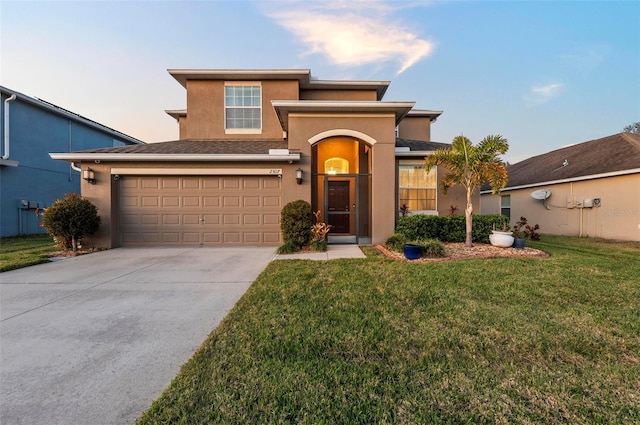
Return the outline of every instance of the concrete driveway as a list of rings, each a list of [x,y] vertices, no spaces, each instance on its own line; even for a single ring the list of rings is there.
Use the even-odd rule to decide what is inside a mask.
[[[275,248],[118,248],[0,274],[0,424],[132,424],[170,382],[207,336],[219,323],[274,256]]]

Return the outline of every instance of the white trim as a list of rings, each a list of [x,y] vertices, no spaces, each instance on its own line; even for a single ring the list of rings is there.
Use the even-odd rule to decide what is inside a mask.
[[[225,81],[224,86],[223,100],[224,102],[224,123],[225,134],[262,134],[263,120],[263,91],[261,81]],[[226,92],[226,87],[260,87],[259,106],[228,106],[226,100],[227,99]],[[260,128],[245,128],[227,127],[227,113],[228,109],[255,109],[259,109],[260,117]]]
[[[137,154],[115,153],[48,153],[52,159],[78,162],[83,160],[92,161],[154,161],[177,162],[189,162],[193,161],[202,162],[239,161],[243,162],[264,161],[283,162],[281,161],[299,162],[301,157],[299,153],[290,153],[286,155],[256,154]]]
[[[282,176],[282,168],[255,169],[229,168],[230,169],[210,168],[129,168],[111,168],[111,175],[261,175]]]
[[[558,184],[598,179],[602,178],[619,176],[640,173],[640,168],[632,169],[584,176],[582,176],[571,178],[548,181],[503,188],[500,192],[537,187]],[[484,190],[479,193],[482,194],[493,194],[492,190]]]
[[[232,128],[228,129],[225,129],[225,134],[262,134],[262,128],[255,128],[257,129],[251,128],[244,129],[236,128]]]
[[[370,145],[374,145],[378,142],[375,139],[368,135],[355,130],[347,129],[335,129],[331,130],[328,130],[318,134],[307,140],[312,145],[330,137],[345,136],[354,137],[366,142]]]

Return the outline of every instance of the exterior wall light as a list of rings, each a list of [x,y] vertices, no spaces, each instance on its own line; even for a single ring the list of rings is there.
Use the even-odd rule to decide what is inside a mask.
[[[83,169],[82,176],[83,174],[83,179],[87,181],[87,182],[91,184],[95,184],[96,183],[95,174],[93,170],[89,168],[88,168],[84,170]]]
[[[303,170],[300,168],[299,167],[296,171],[296,181],[298,185],[302,184],[303,178],[302,180]]]

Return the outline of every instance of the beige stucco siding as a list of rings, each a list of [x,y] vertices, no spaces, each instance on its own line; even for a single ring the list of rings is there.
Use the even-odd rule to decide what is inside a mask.
[[[377,94],[375,90],[301,90],[300,95],[300,100],[323,100],[346,101],[377,101]]]
[[[361,133],[375,140],[375,144],[371,147],[372,157],[372,165],[370,171],[372,175],[372,214],[371,218],[372,230],[372,240],[373,244],[382,242],[394,232],[396,212],[394,198],[396,181],[395,176],[395,116],[384,114],[290,114],[289,119],[289,147],[293,150],[299,150],[303,158],[301,167],[306,175],[310,176],[311,170],[310,158],[311,154],[311,145],[308,140],[326,131],[337,129],[345,129]],[[285,203],[298,196],[307,201],[311,202],[310,180],[306,179],[301,187],[293,188],[292,193],[288,195],[286,185],[284,192]]]
[[[408,139],[426,141],[431,141],[430,128],[431,121],[429,117],[415,117],[407,116],[398,124],[398,137]]]
[[[187,96],[188,126],[186,126],[186,139],[226,139],[230,140],[263,139],[275,139],[283,137],[283,132],[270,100],[298,100],[298,81],[275,81],[247,82],[247,84],[260,84],[262,88],[262,132],[251,134],[231,134],[225,132],[224,116],[224,81],[202,80],[188,80],[187,85]]]
[[[572,236],[599,237],[608,239],[640,241],[640,174],[625,175],[515,190],[503,191],[502,195],[510,195],[512,224],[522,216],[526,217],[530,224],[539,224],[541,233]],[[482,213],[500,213],[500,196],[483,195],[481,202]],[[550,209],[546,209],[541,201],[532,199],[530,194],[537,189],[550,189],[553,193],[545,203]],[[580,208],[580,203],[587,199],[592,199],[600,198],[600,207]]]

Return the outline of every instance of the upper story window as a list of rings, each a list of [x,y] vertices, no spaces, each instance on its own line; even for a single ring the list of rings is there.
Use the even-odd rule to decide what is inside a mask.
[[[406,204],[411,212],[422,211],[433,211],[437,210],[436,201],[437,184],[436,177],[436,167],[426,170],[424,164],[405,164],[399,164],[399,205]]]
[[[261,111],[261,87],[259,83],[243,83],[233,84],[227,83],[225,86],[225,131],[228,133],[260,133],[262,128]]]

